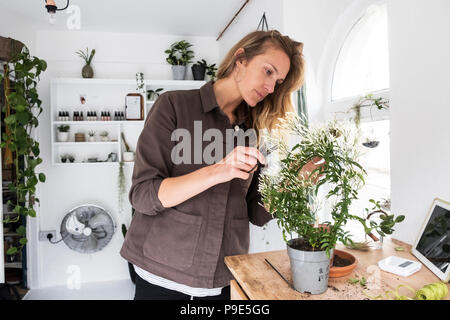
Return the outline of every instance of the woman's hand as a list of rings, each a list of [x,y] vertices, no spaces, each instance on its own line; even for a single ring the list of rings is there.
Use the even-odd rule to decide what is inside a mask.
[[[235,178],[245,179],[244,180],[248,179],[251,173],[257,170],[257,162],[258,160],[261,164],[265,164],[265,159],[262,153],[255,147],[251,147],[237,146],[227,156],[217,163],[213,165],[216,179],[217,179],[217,183],[221,183],[226,182]]]
[[[322,175],[318,175],[320,170],[315,172],[314,175],[311,176],[312,171],[325,165],[325,159],[319,157],[315,157],[302,167],[299,173],[299,178],[302,179],[311,179],[315,185],[317,183],[319,179]]]

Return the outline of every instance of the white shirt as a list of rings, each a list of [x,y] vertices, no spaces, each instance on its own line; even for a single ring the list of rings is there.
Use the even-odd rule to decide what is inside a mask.
[[[143,269],[142,269],[135,265],[133,265],[136,273],[143,279],[152,284],[183,293],[187,295],[198,297],[213,296],[220,295],[223,288],[200,288],[192,287],[182,284],[160,277],[149,272]]]

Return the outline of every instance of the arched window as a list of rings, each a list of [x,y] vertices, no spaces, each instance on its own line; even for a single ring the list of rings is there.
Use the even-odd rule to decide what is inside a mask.
[[[326,88],[326,109],[329,115],[350,120],[357,116],[352,108],[359,99],[370,93],[375,98],[381,98],[389,99],[389,63],[387,5],[376,0],[361,3],[356,3],[338,26],[345,28],[346,35],[336,33],[330,41],[336,43],[335,50],[332,54],[336,59],[334,65],[329,65],[330,75]],[[366,208],[370,210],[373,206],[369,199],[382,202],[390,199],[390,140],[389,133],[390,129],[389,110],[379,110],[375,107],[360,108],[360,139],[363,145],[359,162],[367,171],[364,187],[358,193],[358,199],[353,202],[349,210],[354,214],[362,217],[366,216]],[[359,222],[351,221],[344,228],[353,235],[355,241],[365,240],[364,230]],[[369,141],[377,142],[377,146],[373,148],[364,147]],[[349,18],[355,19],[352,27],[348,25]],[[358,11],[357,17],[349,13]]]
[[[341,48],[335,65],[333,77],[331,97],[331,101],[358,96],[371,92],[374,92],[389,88],[389,68],[388,45],[387,18],[387,13],[386,4],[372,5],[367,8],[366,12],[354,25],[346,37],[344,42]]]

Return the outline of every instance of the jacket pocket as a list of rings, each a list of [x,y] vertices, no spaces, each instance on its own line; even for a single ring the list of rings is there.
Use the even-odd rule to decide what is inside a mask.
[[[199,238],[202,220],[202,216],[196,216],[187,214],[172,208],[167,208],[163,213],[155,216],[144,242],[143,250],[144,256],[157,262],[179,270],[184,270],[188,268],[192,265]]]

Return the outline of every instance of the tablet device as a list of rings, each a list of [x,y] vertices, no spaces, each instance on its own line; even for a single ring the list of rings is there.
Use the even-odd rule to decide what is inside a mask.
[[[435,197],[425,220],[412,249],[412,253],[428,268],[442,280],[446,282],[450,280],[450,203]]]

